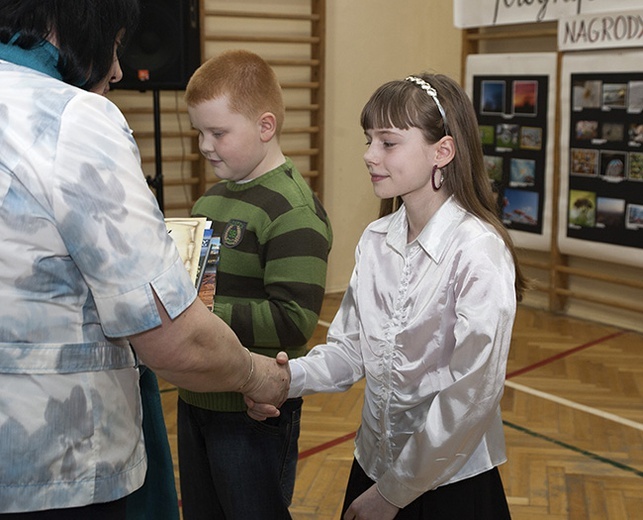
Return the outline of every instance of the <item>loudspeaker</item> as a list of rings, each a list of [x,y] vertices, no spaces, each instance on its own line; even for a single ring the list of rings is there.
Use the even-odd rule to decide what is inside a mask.
[[[199,0],[142,0],[139,26],[129,39],[127,46],[121,54],[120,61],[123,77],[121,81],[113,85],[114,88],[144,91],[149,90],[184,90],[192,74],[200,64],[200,43]]]

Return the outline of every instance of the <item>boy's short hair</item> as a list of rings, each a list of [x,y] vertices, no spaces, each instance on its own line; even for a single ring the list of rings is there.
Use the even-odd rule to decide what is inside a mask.
[[[281,89],[276,74],[266,61],[256,54],[245,50],[230,50],[212,58],[203,63],[193,74],[187,86],[185,94],[185,100],[188,105],[193,107],[201,103],[227,95],[229,100],[230,109],[249,118],[255,118],[265,112],[270,112],[274,114],[277,122],[277,135],[280,134],[285,114],[284,104]]]

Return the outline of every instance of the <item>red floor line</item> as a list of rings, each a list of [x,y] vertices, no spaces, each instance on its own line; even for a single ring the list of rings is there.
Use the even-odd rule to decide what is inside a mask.
[[[579,346],[566,351],[561,352],[555,355],[528,366],[506,374],[506,380],[531,371],[580,351],[596,345],[626,333],[624,331],[620,331],[598,339]]]
[[[620,331],[560,353],[518,370],[506,374],[506,380],[536,369],[553,362],[568,356],[572,354],[611,339],[625,334],[625,331]],[[356,436],[356,432],[352,432],[343,436],[307,450],[300,452],[299,457],[300,460],[331,448],[342,443],[352,439]]]
[[[326,450],[331,448],[342,443],[352,439],[356,436],[356,432],[352,432],[348,434],[312,448],[301,452],[300,453],[298,458],[302,459]]]

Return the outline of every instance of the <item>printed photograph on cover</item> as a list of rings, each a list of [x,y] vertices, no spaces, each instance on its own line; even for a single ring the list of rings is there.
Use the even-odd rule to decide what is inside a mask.
[[[211,245],[211,240],[213,233],[213,231],[210,226],[209,228],[204,230],[198,265],[197,278],[194,286],[198,289],[201,285],[202,280],[207,259],[210,253]],[[212,225],[211,224],[208,220],[208,224]]]
[[[200,284],[198,287],[198,293],[199,297],[209,310],[212,311],[214,303],[214,299],[216,292],[217,272],[220,254],[221,237],[217,235],[213,235],[210,240],[208,256],[204,266]]]
[[[200,253],[204,231],[207,226],[206,219],[202,217],[181,218],[177,217],[169,217],[164,219],[169,234],[176,244],[180,257],[189,273],[193,283],[196,285]]]

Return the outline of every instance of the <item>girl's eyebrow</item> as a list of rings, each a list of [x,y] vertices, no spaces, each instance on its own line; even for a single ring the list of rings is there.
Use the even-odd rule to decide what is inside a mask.
[[[394,129],[373,129],[365,131],[366,134],[371,133],[369,134],[374,134],[380,136],[399,135],[399,132]]]

